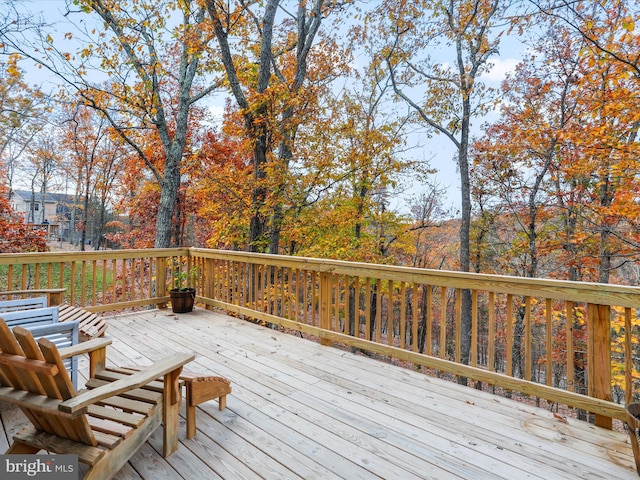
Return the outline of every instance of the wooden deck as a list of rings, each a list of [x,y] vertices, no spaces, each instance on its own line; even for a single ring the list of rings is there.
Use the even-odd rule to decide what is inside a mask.
[[[447,479],[452,478],[485,479],[500,478],[511,479],[637,479],[627,434],[608,431],[578,421],[557,419],[552,413],[340,350],[204,310],[177,315],[166,309],[146,312],[109,317],[107,335],[114,338],[107,357],[113,365],[147,364],[174,351],[194,351],[197,357],[187,370],[226,376],[232,383],[233,393],[227,398],[227,409],[219,412],[216,400],[202,404],[197,411],[197,433],[193,439],[185,440],[184,416],[181,420],[180,449],[166,460],[161,457],[161,433],[157,431],[115,478],[120,479],[305,479]],[[20,411],[12,408],[0,412],[5,435],[0,435],[0,450],[6,450],[7,437],[25,421]],[[84,374],[89,368],[85,359],[80,366]]]

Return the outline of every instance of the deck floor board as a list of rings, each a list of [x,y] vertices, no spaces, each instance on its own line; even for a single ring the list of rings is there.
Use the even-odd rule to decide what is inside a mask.
[[[180,450],[167,459],[161,458],[162,436],[158,430],[117,476],[117,480],[302,479],[511,479],[515,478],[548,479],[637,479],[631,450],[625,433],[607,431],[579,421],[558,419],[549,411],[462,386],[336,348],[331,348],[214,312],[198,309],[191,313],[176,315],[165,309],[110,316],[107,334],[114,340],[107,357],[112,366],[146,365],[176,351],[196,352],[196,359],[184,370],[223,376],[231,381],[232,391],[225,410],[219,412],[217,401],[206,402],[197,408],[197,433],[193,439],[185,439],[185,411],[182,405],[180,423]],[[5,432],[0,437],[0,444],[26,421],[18,410],[3,408],[0,415]],[[81,377],[86,377],[88,365],[86,358],[80,361]]]

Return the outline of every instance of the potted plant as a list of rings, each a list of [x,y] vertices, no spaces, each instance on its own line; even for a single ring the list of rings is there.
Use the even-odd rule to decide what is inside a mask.
[[[169,291],[173,313],[181,313],[192,312],[196,294],[196,290],[193,286],[197,277],[197,269],[194,267],[188,271],[182,268],[181,264],[176,261],[173,266],[172,273],[172,287]]]

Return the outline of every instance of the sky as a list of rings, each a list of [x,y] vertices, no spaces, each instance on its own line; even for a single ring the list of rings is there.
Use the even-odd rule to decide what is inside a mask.
[[[432,136],[425,144],[424,135],[418,141],[425,145],[419,149],[418,155],[422,155],[422,159],[429,160],[431,167],[437,170],[434,176],[435,183],[447,189],[442,199],[444,209],[449,211],[450,216],[457,217],[461,206],[460,177],[456,161],[456,151],[450,140],[441,134]],[[505,54],[492,60],[493,67],[489,72],[480,77],[481,81],[497,89],[509,73],[513,73],[521,58],[525,48],[518,42],[513,41],[511,45],[507,45],[501,49]],[[482,124],[498,117],[497,110],[482,119],[477,119],[473,122],[472,135],[482,135]],[[397,198],[394,207],[407,214],[408,205],[404,198]],[[420,185],[414,184],[408,191],[406,196],[415,195],[425,188]]]
[[[433,135],[431,139],[425,140],[425,135],[413,134],[409,139],[409,144],[417,145],[409,154],[416,159],[429,162],[431,167],[437,170],[433,181],[447,190],[442,199],[444,207],[454,216],[459,209],[460,201],[459,176],[455,160],[455,151],[451,142],[443,135]],[[480,79],[491,86],[499,87],[506,74],[513,71],[522,56],[524,49],[521,43],[517,40],[507,38],[500,44],[500,55],[492,59],[493,66],[490,72],[483,75]],[[58,19],[64,23],[65,0],[27,0],[23,2],[32,12],[41,11],[47,20]],[[409,189],[391,200],[391,207],[404,213],[408,213],[407,199],[418,195],[425,188],[408,177],[405,181]],[[227,96],[220,94],[216,94],[202,102],[208,107],[214,118],[221,118]],[[29,75],[27,79],[34,83],[40,84],[46,91],[51,84],[52,80],[48,80],[46,74],[43,70],[31,70],[27,68]],[[474,135],[481,134],[481,124],[488,119],[474,121]],[[61,40],[66,28],[60,27],[57,31]]]

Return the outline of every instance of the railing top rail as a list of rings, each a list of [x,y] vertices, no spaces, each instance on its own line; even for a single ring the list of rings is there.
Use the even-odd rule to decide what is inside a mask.
[[[78,260],[95,260],[110,259],[133,258],[158,258],[174,256],[189,256],[190,253],[188,248],[173,248],[157,249],[152,249],[105,250],[91,251],[61,251],[41,253],[40,252],[20,253],[0,254],[0,265],[5,265],[27,263],[50,263],[71,261]]]
[[[357,276],[418,283],[428,285],[458,288],[526,296],[530,296],[623,307],[640,308],[640,287],[570,281],[460,272],[378,264],[373,264],[336,260],[230,251],[190,248],[191,254],[207,258],[214,258],[308,270],[344,275]]]

